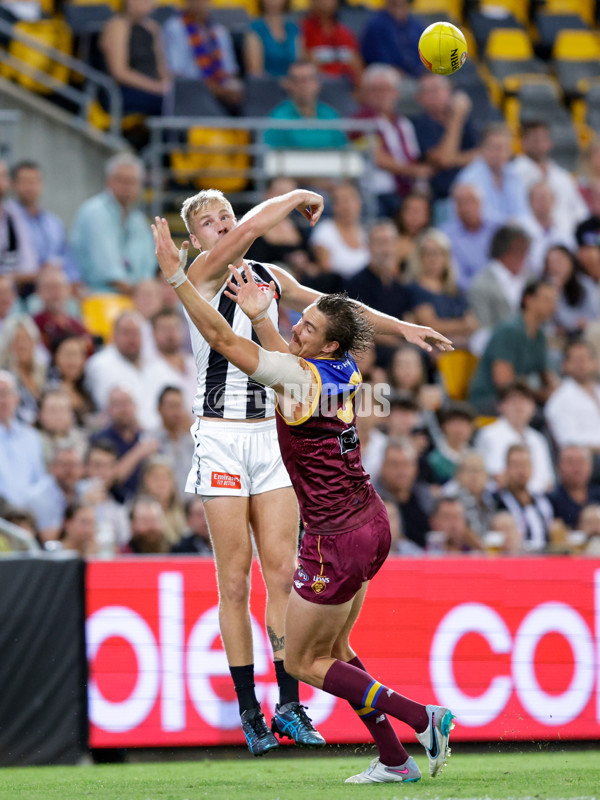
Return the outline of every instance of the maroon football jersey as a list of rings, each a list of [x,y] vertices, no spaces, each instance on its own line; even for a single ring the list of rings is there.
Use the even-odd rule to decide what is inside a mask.
[[[362,380],[354,359],[349,356],[341,360],[304,359],[317,370],[321,383],[321,392],[313,404],[313,413],[295,423],[288,423],[278,412],[277,425],[281,454],[296,493],[305,530],[310,533],[328,535],[339,533],[362,526],[380,510],[380,503],[374,502],[377,495],[362,465],[360,446],[356,427],[355,396]]]

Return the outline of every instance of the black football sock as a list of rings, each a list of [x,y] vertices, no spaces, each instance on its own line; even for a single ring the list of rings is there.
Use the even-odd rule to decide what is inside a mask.
[[[254,664],[240,666],[231,666],[229,667],[238,700],[240,713],[241,714],[245,711],[249,711],[260,707],[255,694],[254,671]]]
[[[280,696],[279,701],[280,706],[289,703],[299,703],[299,686],[298,681],[288,674],[284,668],[284,662],[281,660],[274,661],[277,682]]]

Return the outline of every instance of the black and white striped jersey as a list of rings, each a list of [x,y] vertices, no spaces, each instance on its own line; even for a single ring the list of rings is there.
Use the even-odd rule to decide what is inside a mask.
[[[275,396],[273,390],[258,384],[225,359],[222,355],[210,348],[186,312],[198,374],[198,384],[193,407],[196,416],[232,419],[257,419],[275,416]],[[238,335],[259,342],[248,318],[234,302],[224,294],[227,282],[226,280],[209,304],[218,310]],[[270,281],[274,281],[277,289],[276,300],[269,308],[268,313],[275,326],[278,327],[278,307],[280,295],[280,285],[273,273],[263,264],[253,261],[244,261],[244,270],[250,268],[257,285],[268,287]]]

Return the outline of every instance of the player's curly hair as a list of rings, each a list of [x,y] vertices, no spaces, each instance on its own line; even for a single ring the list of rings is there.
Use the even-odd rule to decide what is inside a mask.
[[[367,318],[363,307],[358,303],[350,299],[346,293],[335,293],[321,296],[316,303],[316,308],[327,317],[327,341],[338,341],[339,348],[331,355],[335,358],[343,358],[348,352],[357,355],[369,349],[374,337],[374,328]]]

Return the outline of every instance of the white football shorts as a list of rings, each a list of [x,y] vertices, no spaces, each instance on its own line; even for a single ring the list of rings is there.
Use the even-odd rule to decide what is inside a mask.
[[[281,458],[275,419],[248,423],[244,422],[198,419],[190,427],[195,446],[192,467],[188,476],[185,491],[206,497],[221,496],[236,496],[245,497],[291,486],[291,481]]]

